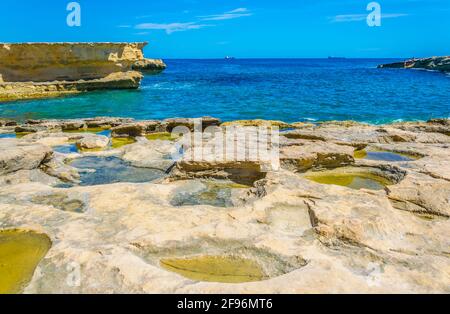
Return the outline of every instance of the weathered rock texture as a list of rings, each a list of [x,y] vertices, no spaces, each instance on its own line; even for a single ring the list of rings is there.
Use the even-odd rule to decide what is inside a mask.
[[[201,162],[189,161],[190,149],[185,150],[182,159],[174,160],[169,157],[179,150],[180,141],[150,141],[141,136],[149,126],[159,126],[165,123],[114,118],[32,121],[20,128],[38,128],[35,132],[18,139],[0,139],[0,229],[23,229],[46,233],[54,244],[38,267],[31,281],[24,286],[24,293],[436,293],[450,293],[450,151],[449,120],[437,120],[376,126],[351,122],[330,122],[319,125],[299,125],[301,129],[282,133],[280,141],[281,168],[277,170],[266,168],[259,161],[226,163],[207,158]],[[250,259],[259,265],[267,275],[264,281],[231,284],[191,280],[165,269],[161,260],[199,256],[231,256]],[[78,186],[79,174],[89,170],[73,168],[67,161],[87,156],[121,158],[134,166],[164,170],[168,176],[157,181],[136,184],[127,182],[89,186]],[[141,126],[135,143],[118,148],[95,152],[53,153],[49,146],[59,145],[90,137],[85,133],[62,133],[63,126],[72,129],[85,127],[87,123],[105,126],[124,127],[125,135],[131,135],[128,128],[132,124]],[[381,190],[353,189],[343,186],[317,183],[308,179],[307,174],[351,169],[355,171],[370,171],[389,179],[390,183]],[[406,161],[388,161],[355,158],[355,151],[362,149],[406,154],[416,157]],[[252,186],[231,184],[237,193],[224,194],[213,189],[202,191],[209,185],[217,184],[218,179],[244,181]],[[218,198],[225,198],[229,206],[222,207],[214,205]],[[204,134],[206,149],[213,138],[211,134]],[[194,199],[199,189],[208,202],[202,204],[202,198]],[[79,280],[72,280],[74,268],[80,270]],[[60,181],[73,183],[62,189]],[[217,152],[207,152],[207,157],[216,156]],[[114,168],[107,176],[114,176]],[[11,128],[4,125],[0,131]]]
[[[450,72],[450,56],[445,56],[443,57],[435,57],[419,59],[413,59],[407,60],[403,62],[399,62],[388,64],[379,65],[378,68],[395,68],[418,69],[422,69],[438,71],[446,72]]]
[[[144,58],[142,50],[147,43],[25,43],[23,44],[0,44],[0,101],[35,98],[50,97],[101,89],[134,89],[139,87],[142,77],[141,73],[133,69],[134,64],[143,62],[149,64],[153,61]],[[155,61],[155,65],[161,63]]]
[[[145,60],[141,60],[134,63],[133,68],[134,70],[144,72],[157,73],[162,71],[166,69],[166,65],[162,60],[158,59],[143,59]]]

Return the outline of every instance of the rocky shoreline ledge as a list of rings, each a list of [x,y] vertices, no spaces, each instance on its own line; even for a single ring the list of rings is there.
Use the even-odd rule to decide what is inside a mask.
[[[433,71],[450,72],[450,56],[445,56],[443,57],[438,57],[422,58],[418,59],[416,58],[407,60],[403,62],[398,62],[387,64],[379,65],[378,68],[393,68],[416,69],[421,69]]]
[[[94,90],[115,89],[135,89],[139,88],[143,73],[157,73],[162,71],[167,67],[162,60],[148,59],[144,58],[143,49],[148,43],[24,43],[20,44],[0,44],[0,102],[28,99],[47,98],[80,93]]]
[[[407,122],[384,125],[369,125],[350,121],[315,124],[257,120],[222,123],[219,119],[203,117],[203,126],[276,126],[281,128],[279,145],[281,168],[274,172],[258,161],[238,162],[194,161],[186,159],[189,150],[180,151],[179,138],[170,134],[176,127],[194,128],[193,119],[169,119],[162,121],[137,121],[125,118],[99,118],[64,120],[28,120],[24,125],[4,118],[0,124],[0,236],[24,251],[31,237],[42,249],[20,278],[8,276],[0,286],[0,292],[51,293],[389,293],[450,292],[450,119],[438,119],[425,122]],[[177,161],[167,157],[176,151],[182,155]],[[205,147],[215,138],[205,133]],[[1,261],[7,268],[11,261]]]

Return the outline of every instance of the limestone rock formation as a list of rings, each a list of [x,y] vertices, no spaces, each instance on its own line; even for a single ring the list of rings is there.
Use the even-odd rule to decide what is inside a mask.
[[[282,121],[264,120],[259,119],[255,120],[242,120],[232,121],[226,122],[222,124],[223,127],[234,126],[251,127],[249,126],[257,127],[261,127],[259,126],[265,127],[269,126],[276,127],[283,129],[291,127],[291,125]]]
[[[158,73],[166,69],[167,65],[160,59],[144,59],[139,61],[138,61],[133,64],[133,70],[149,73]]]
[[[129,122],[131,123],[122,124],[111,129],[113,137],[136,137],[155,132],[165,131],[165,128],[162,127],[162,123],[160,121],[150,120],[149,121]]]
[[[17,122],[13,120],[7,119],[1,119],[0,117],[0,127],[7,126],[16,126],[17,124]]]
[[[163,121],[162,122],[162,127],[163,125],[165,131],[170,132],[172,132],[173,129],[177,127],[185,127],[192,131],[194,130],[196,120],[197,120],[197,124],[201,120],[202,130],[212,126],[217,126],[221,124],[221,120],[217,118],[211,117],[202,117],[200,118],[195,119],[183,118],[179,118],[167,119]]]
[[[417,59],[413,59],[407,60],[403,62],[399,62],[388,64],[379,65],[378,68],[394,68],[417,69],[424,69],[429,70],[446,72],[450,72],[450,56],[445,56],[443,57],[436,57]]]
[[[148,122],[117,118],[91,118],[93,119],[32,121],[18,126],[24,129],[35,127],[35,132],[16,139],[0,138],[0,230],[28,230],[48,236],[52,242],[51,248],[38,264],[33,276],[22,282],[20,292],[29,293],[444,293],[450,293],[450,210],[450,151],[449,120],[381,125],[350,123],[327,123],[281,132],[279,144],[281,167],[275,170],[259,160],[237,161],[220,161],[220,151],[210,150],[218,134],[202,134],[203,161],[193,160],[185,137],[170,141],[150,140],[138,136],[135,143],[118,148],[110,147],[100,151],[77,151],[59,152],[59,147],[91,136],[87,125],[118,127]],[[68,285],[74,267],[80,270],[80,281]],[[251,143],[235,140],[232,145],[253,149]],[[95,176],[101,183],[84,184],[86,176]],[[208,273],[212,265],[224,270],[223,274]],[[0,132],[14,131],[14,126],[0,126]],[[236,281],[232,284],[224,280],[224,276]],[[371,189],[375,180],[381,188]],[[321,180],[312,179],[313,175],[322,176]],[[164,125],[164,121],[156,121],[154,125]]]
[[[11,173],[20,170],[30,170],[38,168],[44,161],[50,158],[52,154],[52,150],[48,147],[41,144],[29,143],[24,142],[13,139],[4,139],[0,141],[0,175]]]
[[[354,157],[353,159],[354,150],[352,147],[339,145],[331,143],[303,141],[296,141],[295,145],[291,142],[287,145],[281,147],[280,155],[281,165],[285,168],[295,172],[301,172],[313,168],[335,168],[345,166],[354,163]]]
[[[77,146],[81,148],[82,149],[101,149],[107,147],[110,141],[108,137],[101,135],[97,135],[91,134],[93,135],[86,136],[81,139],[77,142]]]
[[[125,146],[123,149],[122,159],[137,167],[158,169],[167,172],[175,162],[170,156],[176,151],[174,145],[169,141],[159,141],[161,140],[149,141],[143,139],[134,144]]]
[[[52,97],[95,90],[110,89],[135,89],[139,87],[143,75],[139,72],[132,69],[136,62],[145,61],[142,50],[147,43],[25,43],[23,44],[0,44],[0,101],[9,101],[13,100]]]

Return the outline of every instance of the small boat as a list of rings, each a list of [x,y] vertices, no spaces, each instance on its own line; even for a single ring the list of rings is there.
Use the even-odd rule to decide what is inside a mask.
[[[225,60],[235,60],[235,57],[227,56],[226,55]]]

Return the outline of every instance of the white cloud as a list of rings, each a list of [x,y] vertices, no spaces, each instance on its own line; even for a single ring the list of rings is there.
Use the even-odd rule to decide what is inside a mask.
[[[247,8],[238,8],[221,14],[202,16],[198,16],[199,20],[192,22],[184,22],[162,23],[144,23],[138,24],[133,28],[140,30],[164,30],[167,34],[171,34],[175,32],[179,32],[199,29],[207,27],[212,27],[216,25],[202,23],[201,21],[209,21],[228,20],[253,15]],[[118,26],[121,27],[126,27],[124,26]]]
[[[166,23],[168,24],[160,23],[144,23],[136,25],[135,29],[148,30],[162,30],[166,31],[167,34],[171,34],[171,33],[184,31],[198,29],[210,26],[212,25],[200,24],[198,24],[194,22],[188,22],[184,23],[176,22],[174,23]]]
[[[203,16],[198,16],[204,21],[208,21],[227,20],[254,15],[246,8],[238,8],[233,10],[226,12],[222,14],[211,15]]]
[[[366,14],[348,14],[344,15],[335,15],[337,16],[331,18],[332,23],[333,22],[349,22],[362,21],[366,20],[368,15]],[[382,18],[395,18],[399,17],[408,16],[408,14],[400,13],[394,13],[390,14],[382,14]]]
[[[382,14],[382,18],[394,18],[407,16],[410,14],[398,13],[396,14]]]
[[[236,9],[235,9],[231,11],[227,12],[228,13],[237,13],[248,12],[248,9],[246,8],[238,8]]]

